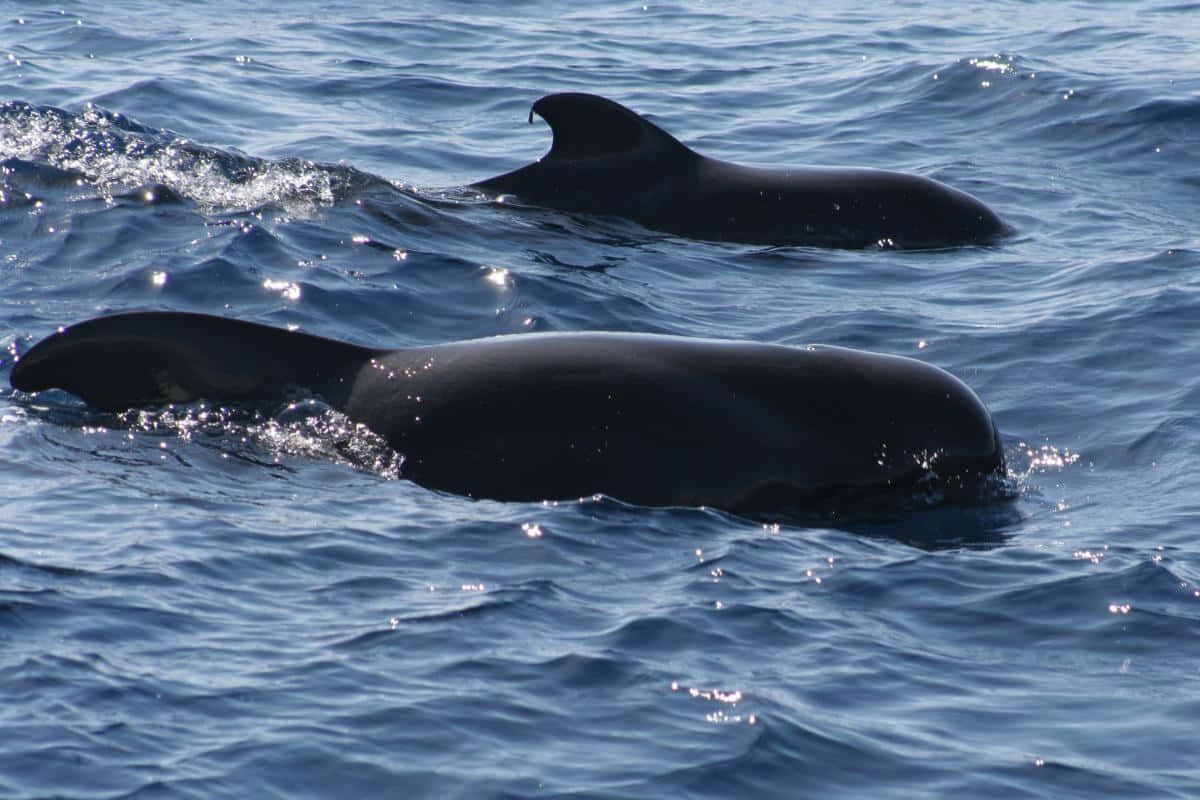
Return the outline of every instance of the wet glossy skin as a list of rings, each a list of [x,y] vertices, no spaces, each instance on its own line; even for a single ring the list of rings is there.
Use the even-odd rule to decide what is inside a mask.
[[[632,111],[612,101],[592,95],[571,93],[544,96],[531,108],[551,125],[554,139],[550,153],[532,165],[474,184],[486,193],[514,195],[523,202],[573,212],[625,217],[649,228],[691,238],[773,245],[803,245],[855,248],[875,246],[914,248],[931,248],[991,243],[1008,231],[996,214],[974,197],[933,180],[919,176],[876,169],[832,167],[754,168],[708,158],[695,152]]]
[[[652,335],[609,333],[524,334],[397,350],[378,350],[235,320],[193,314],[155,312],[118,315],[77,324],[49,337],[24,354],[12,372],[12,386],[28,392],[60,387],[103,409],[203,399],[277,404],[286,392],[300,386],[385,437],[405,458],[401,474],[421,485],[474,497],[508,500],[570,499],[600,493],[640,505],[712,506],[732,510],[822,507],[833,500],[904,491],[935,475],[950,489],[1003,469],[1002,451],[990,414],[970,389],[942,369],[910,359],[832,347],[799,347]]]

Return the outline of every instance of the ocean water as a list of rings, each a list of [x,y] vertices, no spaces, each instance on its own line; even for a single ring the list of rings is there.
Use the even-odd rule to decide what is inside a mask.
[[[1183,2],[806,3],[417,2],[0,3],[0,600],[0,797],[589,797],[1066,798],[1200,797],[1200,233],[1200,4]],[[476,501],[423,489],[396,475],[396,453],[338,420],[241,419],[203,406],[99,415],[60,391],[29,397],[7,388],[14,357],[59,326],[106,312],[137,309],[202,310],[385,347],[545,330],[627,330],[790,343],[822,342],[921,357],[962,377],[995,414],[1016,496],[975,508],[938,508],[869,521],[749,519],[706,509],[635,507],[602,497],[543,505]],[[545,124],[525,124],[533,100],[563,90],[599,92],[637,109],[704,154],[755,165],[854,164],[922,173],[977,195],[1017,231],[1000,245],[929,252],[756,247],[683,240],[623,222],[495,205],[460,187],[535,160],[550,144]]]

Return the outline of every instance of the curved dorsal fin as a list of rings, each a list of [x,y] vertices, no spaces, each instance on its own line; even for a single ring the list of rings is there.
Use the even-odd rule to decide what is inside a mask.
[[[607,98],[585,93],[559,93],[543,96],[532,105],[529,118],[532,123],[534,113],[540,115],[550,125],[553,135],[552,146],[546,158],[575,159],[624,154],[649,148],[692,155],[692,151],[668,133],[633,111]]]
[[[134,406],[191,401],[201,396],[217,402],[256,397],[279,398],[293,385],[325,395],[329,403],[339,407],[352,386],[352,375],[378,351],[316,336],[233,319],[185,312],[132,312],[97,318],[66,327],[39,342],[15,363],[10,379],[14,388],[29,392],[52,388],[62,388],[105,410],[120,410]]]

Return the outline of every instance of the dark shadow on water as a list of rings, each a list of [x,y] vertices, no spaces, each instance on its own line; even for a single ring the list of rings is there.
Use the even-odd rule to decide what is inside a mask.
[[[780,526],[788,528],[838,530],[859,536],[895,541],[929,551],[955,549],[990,549],[1008,544],[1013,534],[1027,519],[1016,501],[1020,494],[1006,477],[990,485],[974,500],[917,506],[912,503],[877,503],[868,508],[864,505],[820,511],[797,509],[780,511],[735,513],[708,507],[651,507],[634,505],[600,494],[578,500],[551,502],[552,506],[573,505],[595,522],[619,526],[635,524],[644,529],[663,516],[698,514],[737,525],[744,525],[747,521],[766,527]],[[665,536],[676,536],[680,528],[676,523],[662,527]]]
[[[887,538],[925,550],[961,549],[989,549],[1007,544],[1014,530],[1021,524],[1023,516],[1015,503],[1010,500],[1001,500],[990,505],[970,506],[946,506],[911,512],[889,518],[882,516],[876,518],[853,521],[837,526],[855,534],[873,538]]]
[[[815,528],[831,528],[870,538],[888,539],[926,550],[962,549],[987,549],[1007,544],[1014,530],[1023,522],[1024,516],[1015,501],[1019,494],[1010,480],[997,478],[980,488],[978,497],[954,502],[920,504],[909,502],[853,507],[841,507],[834,511],[812,512],[802,510],[748,514],[744,516],[762,523]]]

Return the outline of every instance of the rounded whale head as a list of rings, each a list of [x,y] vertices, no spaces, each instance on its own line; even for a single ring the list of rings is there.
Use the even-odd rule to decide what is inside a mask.
[[[388,438],[406,456],[404,474],[420,483],[476,497],[523,500],[574,498],[600,493],[643,505],[712,506],[729,510],[843,507],[874,497],[907,498],[916,490],[958,497],[978,490],[981,479],[1003,470],[1003,453],[993,420],[982,402],[964,383],[937,367],[911,359],[827,346],[798,347],[634,334],[567,333],[506,336],[400,351],[380,357],[362,374],[347,402],[348,412]]]

